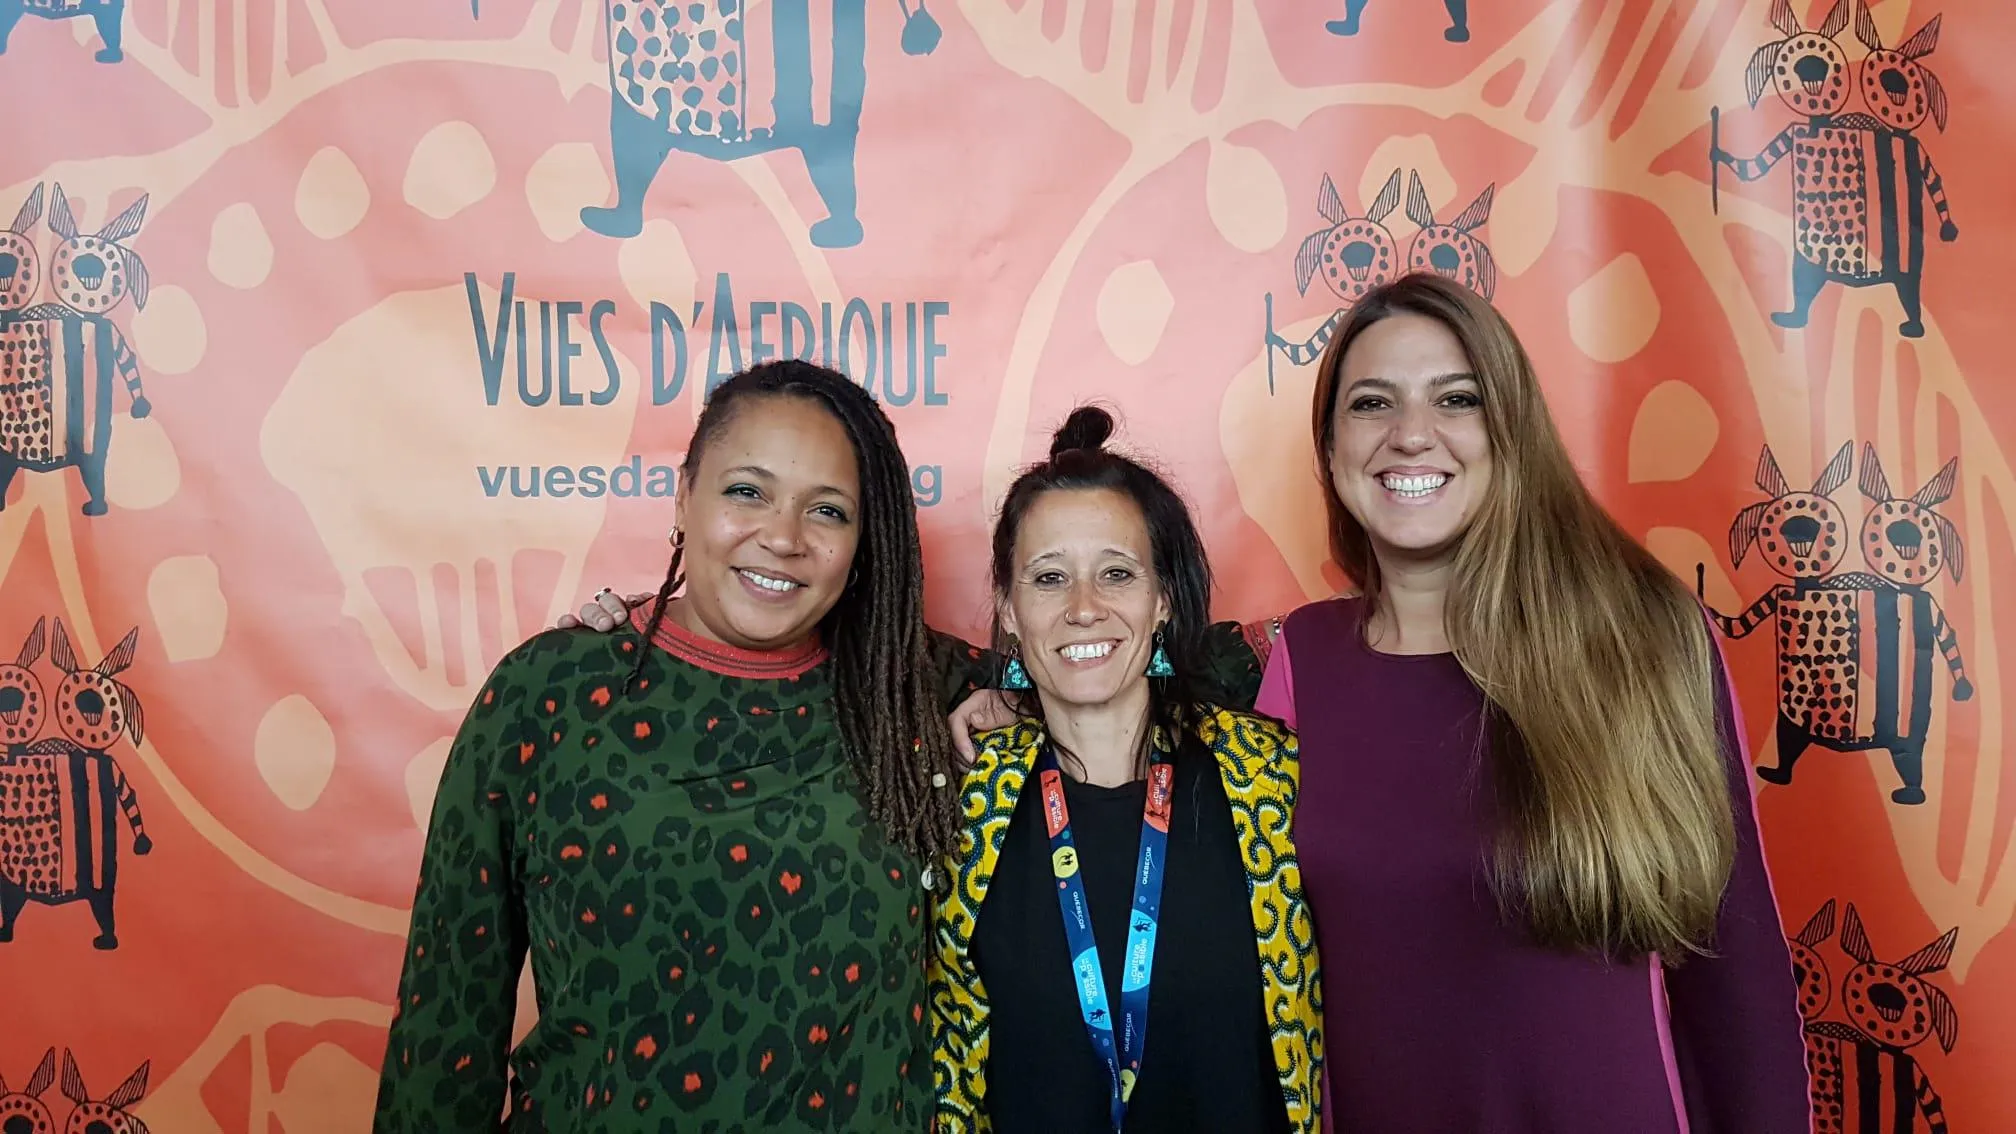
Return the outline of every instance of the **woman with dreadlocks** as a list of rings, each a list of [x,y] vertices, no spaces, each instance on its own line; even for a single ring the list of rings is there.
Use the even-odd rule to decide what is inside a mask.
[[[924,626],[920,546],[906,463],[889,420],[862,389],[831,369],[785,360],[737,374],[710,395],[683,464],[670,563],[656,600],[631,611],[627,633],[549,629],[517,647],[490,673],[455,739],[434,804],[375,1112],[379,1134],[497,1131],[513,1131],[922,1131],[933,1107],[923,971],[928,870],[954,843],[948,708],[988,676],[979,653]],[[516,985],[529,954],[539,1018],[521,1044],[511,1047]]]

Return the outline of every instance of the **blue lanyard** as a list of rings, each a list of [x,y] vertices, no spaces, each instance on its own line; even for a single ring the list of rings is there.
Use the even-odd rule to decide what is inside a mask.
[[[1037,769],[1061,912],[1072,962],[1074,981],[1088,1035],[1109,1070],[1111,1123],[1118,1134],[1141,1067],[1148,1021],[1149,993],[1168,838],[1175,766],[1159,751],[1152,753],[1123,971],[1118,1051],[1098,953],[1056,756],[1047,743],[1038,757]]]

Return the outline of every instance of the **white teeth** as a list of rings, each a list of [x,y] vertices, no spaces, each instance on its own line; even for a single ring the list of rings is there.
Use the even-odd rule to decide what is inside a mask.
[[[1112,653],[1114,646],[1110,641],[1106,643],[1067,645],[1061,651],[1066,660],[1077,661],[1085,661],[1105,657]]]
[[[1438,474],[1410,475],[1405,476],[1389,474],[1380,478],[1382,485],[1390,491],[1404,497],[1414,498],[1424,496],[1443,486],[1449,479],[1448,474]]]
[[[801,585],[790,581],[776,579],[744,569],[738,572],[741,576],[760,587],[767,590],[780,593],[789,591]]]

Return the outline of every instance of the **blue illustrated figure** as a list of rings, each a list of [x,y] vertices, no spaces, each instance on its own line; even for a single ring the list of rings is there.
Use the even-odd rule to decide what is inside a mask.
[[[124,383],[135,419],[149,414],[134,351],[108,315],[130,295],[136,307],[145,309],[149,278],[140,256],[122,243],[139,231],[149,199],[145,195],[94,235],[80,235],[60,185],[55,188],[48,227],[63,240],[52,255],[47,278],[58,302],[29,306],[41,281],[41,267],[28,234],[42,213],[43,187],[38,184],[9,228],[0,232],[0,510],[18,470],[45,472],[76,466],[88,495],[81,512],[90,517],[106,513],[104,465],[110,439],[115,373]]]
[[[95,54],[97,62],[114,63],[123,61],[122,32],[126,0],[0,0],[0,53],[5,53],[12,32],[26,13],[50,20],[64,20],[87,15],[93,19],[104,47]]]
[[[81,901],[89,907],[99,930],[92,947],[108,951],[118,948],[114,910],[122,839],[129,831],[135,856],[145,856],[152,848],[134,790],[109,749],[124,735],[138,746],[145,732],[138,695],[118,677],[135,661],[139,629],[133,629],[95,667],[81,664],[58,618],[49,656],[63,675],[53,694],[45,697],[41,679],[30,669],[44,647],[44,621],[39,619],[13,664],[0,664],[0,703],[13,705],[0,752],[0,945],[14,940],[18,918],[28,904],[58,906]],[[45,711],[58,735],[38,736]],[[17,1134],[12,1121],[0,1124],[6,1134]]]
[[[1444,32],[1444,39],[1453,43],[1466,42],[1471,38],[1467,22],[1467,0],[1442,0],[1452,25]],[[1346,14],[1344,19],[1328,21],[1325,26],[1327,31],[1340,36],[1354,36],[1359,30],[1359,20],[1369,0],[1346,0]]]
[[[853,247],[864,237],[857,211],[856,150],[866,80],[865,0],[831,0],[830,89],[823,115],[814,110],[810,0],[774,0],[769,4],[773,125],[751,127],[748,110],[753,65],[745,49],[744,0],[606,0],[611,89],[611,148],[617,199],[614,205],[582,208],[583,226],[603,235],[625,239],[642,231],[644,199],[666,160],[675,150],[726,162],[787,148],[803,153],[812,183],[830,214],[810,227],[811,243],[824,248]],[[922,0],[897,0],[905,19],[900,45],[907,55],[933,52],[943,33]]]

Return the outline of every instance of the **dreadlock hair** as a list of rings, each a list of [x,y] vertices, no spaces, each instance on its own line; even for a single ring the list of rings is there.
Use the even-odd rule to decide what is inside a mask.
[[[1015,546],[1024,517],[1039,498],[1054,491],[1110,490],[1126,496],[1139,509],[1149,536],[1152,567],[1170,613],[1159,632],[1174,675],[1150,678],[1150,724],[1167,731],[1179,752],[1190,746],[1207,707],[1201,679],[1206,670],[1205,636],[1213,581],[1207,555],[1186,502],[1161,476],[1136,460],[1103,448],[1115,425],[1111,415],[1095,405],[1076,408],[1054,434],[1048,458],[1025,469],[1007,491],[992,536],[992,577],[997,596],[1004,602],[1016,582]],[[992,631],[995,653],[1004,661],[1013,655],[997,607]],[[1015,695],[1016,710],[1042,720],[1040,701],[1032,689]],[[1135,774],[1144,774],[1152,729],[1144,731]],[[1076,756],[1058,747],[1058,757],[1082,770]]]
[[[930,863],[951,851],[957,826],[950,792],[932,787],[934,774],[957,783],[955,753],[924,620],[922,554],[908,467],[890,420],[862,388],[837,371],[795,358],[758,364],[729,378],[709,395],[681,468],[681,481],[692,482],[708,445],[720,437],[736,416],[772,399],[794,398],[821,406],[843,426],[854,448],[861,488],[860,533],[849,581],[818,627],[832,657],[835,708],[842,737],[865,794],[868,813],[888,830],[891,840]],[[675,592],[682,586],[683,539],[677,539],[624,692],[649,685],[638,680],[652,651],[648,649]]]

